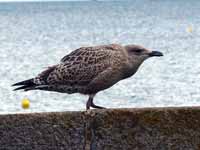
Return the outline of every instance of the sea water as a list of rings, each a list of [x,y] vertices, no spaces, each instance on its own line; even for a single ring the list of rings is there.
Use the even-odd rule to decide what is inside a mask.
[[[179,1],[167,0],[135,0],[137,1],[100,2],[102,1],[88,2],[58,2],[0,3],[0,61],[1,65],[0,70],[0,113],[40,112],[55,111],[72,111],[85,110],[85,105],[88,97],[80,94],[74,94],[70,95],[66,94],[53,92],[35,91],[24,92],[22,91],[13,91],[12,84],[35,76],[47,67],[58,63],[62,57],[79,47],[114,43],[124,44],[138,44],[150,49],[160,51],[164,53],[164,57],[156,58],[151,58],[143,63],[139,70],[133,77],[119,82],[110,88],[97,94],[94,101],[99,105],[110,108],[145,107],[176,106],[195,106],[200,104],[200,5],[200,1],[196,0],[183,0]],[[21,100],[26,97],[30,99],[30,110],[23,110],[21,107]]]

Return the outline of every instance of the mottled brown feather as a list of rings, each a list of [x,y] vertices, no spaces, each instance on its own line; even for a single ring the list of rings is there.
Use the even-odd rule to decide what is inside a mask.
[[[100,82],[104,83],[105,78],[107,80],[112,76],[117,76],[121,75],[120,72],[120,65],[123,65],[123,62],[126,62],[124,55],[125,55],[122,49],[124,48],[119,45],[114,44],[110,45],[91,47],[83,47],[76,50],[67,55],[61,59],[61,64],[57,65],[52,68],[50,68],[39,75],[38,78],[42,77],[47,85],[50,85],[48,90],[53,90],[61,92],[73,93],[77,92],[86,94],[107,88],[117,82],[117,81],[110,82],[109,85],[106,83],[101,85],[101,87],[97,86],[95,87],[96,82]],[[113,71],[112,72],[106,73],[108,69]]]

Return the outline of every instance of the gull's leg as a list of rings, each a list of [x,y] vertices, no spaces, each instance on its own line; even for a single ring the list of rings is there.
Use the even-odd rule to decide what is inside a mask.
[[[89,98],[86,104],[86,110],[90,109],[90,107],[92,102],[92,98],[93,99],[90,95]]]
[[[93,100],[91,106],[91,107],[101,109],[105,109],[105,107],[95,105],[93,102]]]
[[[93,95],[89,95],[89,98],[87,102],[86,107],[87,110],[90,109],[91,106],[93,108],[104,109],[104,107],[98,106],[93,103],[93,99],[95,95],[96,94],[91,94]]]

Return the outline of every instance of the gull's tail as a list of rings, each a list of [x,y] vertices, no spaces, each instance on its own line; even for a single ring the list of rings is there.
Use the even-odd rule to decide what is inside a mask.
[[[14,89],[14,91],[19,90],[24,90],[25,91],[30,90],[35,88],[35,86],[38,86],[34,83],[34,79],[33,78],[31,79],[25,80],[14,84],[11,86],[21,86],[19,87]]]
[[[37,76],[37,77],[26,80],[13,84],[12,86],[19,86],[19,87],[14,89],[14,91],[18,90],[22,90],[26,91],[31,90],[47,90],[49,89],[47,79],[50,73],[55,69],[57,65],[55,65],[50,67],[49,67]]]

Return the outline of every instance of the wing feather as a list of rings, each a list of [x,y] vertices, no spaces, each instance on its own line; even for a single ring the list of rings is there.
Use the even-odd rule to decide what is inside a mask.
[[[78,49],[67,55],[61,59],[61,64],[56,67],[49,75],[47,79],[48,83],[51,84],[62,84],[74,86],[86,86],[99,74],[111,66],[111,56],[113,53],[113,47],[106,46],[103,46],[99,47],[83,47]]]

